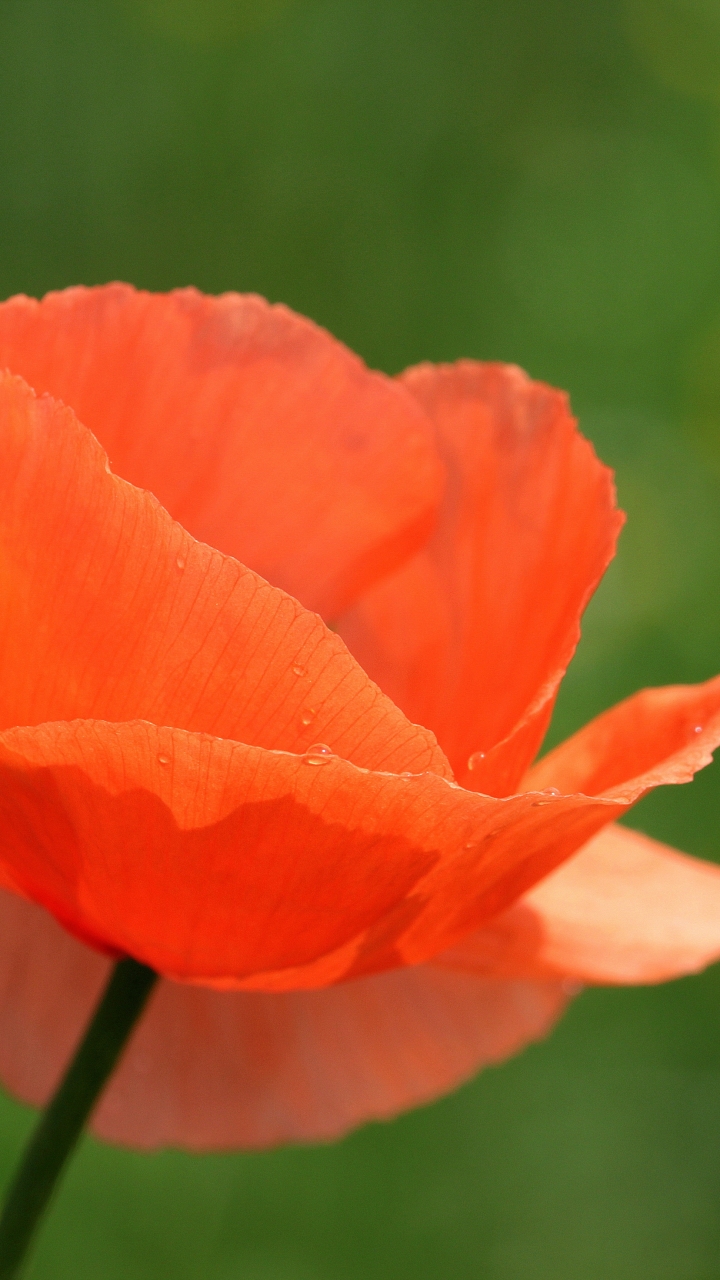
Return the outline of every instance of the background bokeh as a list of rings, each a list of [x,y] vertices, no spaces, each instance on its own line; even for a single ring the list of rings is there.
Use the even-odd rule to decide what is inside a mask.
[[[702,680],[720,667],[720,0],[124,0],[4,0],[0,9],[0,296],[120,278],[157,290],[192,283],[207,291],[256,290],[314,317],[383,370],[463,355],[512,361],[569,390],[583,428],[614,468],[629,520],[619,555],[586,616],[583,641],[561,697],[550,737],[555,740],[641,684]],[[720,972],[660,988],[584,993],[551,1039],[437,1104],[389,1124],[369,1126],[336,1146],[200,1159],[176,1152],[143,1157],[85,1141],[45,1229],[30,1275],[35,1280],[166,1280],[438,1280],[717,1280],[720,1275]],[[720,859],[720,766],[690,785],[657,795],[634,811],[632,823],[691,852]],[[0,1176],[8,1176],[32,1119],[29,1110],[4,1099],[0,1104]]]

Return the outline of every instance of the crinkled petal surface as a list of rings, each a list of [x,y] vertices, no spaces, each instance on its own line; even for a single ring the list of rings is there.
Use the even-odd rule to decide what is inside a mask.
[[[281,1142],[329,1139],[366,1120],[386,1117],[447,1091],[485,1064],[498,1061],[544,1033],[561,1013],[568,996],[558,980],[499,982],[422,966],[317,991],[276,994],[212,991],[161,980],[94,1117],[93,1128],[103,1138],[143,1148],[174,1144],[197,1149],[266,1146]],[[0,891],[0,1078],[14,1092],[37,1105],[48,1098],[86,1023],[109,969],[107,960],[69,936],[41,909]]]
[[[442,469],[433,446],[431,425],[417,400],[387,376],[369,372],[357,357],[311,322],[255,296],[206,297],[191,288],[157,296],[116,284],[51,294],[41,302],[20,296],[0,305],[0,367],[20,375],[37,391],[61,399],[100,440],[117,475],[154,493],[171,514],[197,538],[237,558],[327,617],[332,617],[421,544],[431,527],[442,486]]]
[[[112,951],[131,953],[160,972],[193,981],[234,986],[248,979],[273,986],[272,973],[288,970],[286,985],[324,985],[347,968],[365,932],[391,911],[408,911],[407,895],[439,858],[452,856],[468,823],[482,824],[482,799],[456,790],[431,772],[406,780],[393,774],[365,772],[335,756],[281,753],[142,722],[77,721],[0,733],[0,867],[25,896],[46,906],[75,933]],[[456,809],[454,797],[466,795],[477,811],[474,817]],[[310,966],[303,979],[294,971]]]
[[[0,734],[0,871],[2,882],[45,906],[75,934],[109,950],[128,951],[168,976],[208,985],[280,990],[326,986],[345,978],[430,960],[509,906],[656,784],[686,781],[709,760],[720,739],[720,678],[701,686],[646,691],[593,723],[579,735],[537,766],[541,782],[567,777],[576,789],[570,794],[539,788],[503,800],[467,791],[430,772],[406,776],[360,769],[338,757],[293,755],[141,722],[118,724],[84,721],[10,730]],[[642,770],[620,782],[616,758],[624,752],[627,767]],[[643,717],[630,714],[635,703],[646,709]],[[585,784],[604,788],[588,795]]]
[[[103,449],[72,412],[47,396],[37,399],[22,379],[0,374],[0,592],[4,603],[0,618],[0,728],[82,718],[122,721],[140,718],[272,748],[298,752],[320,740],[360,766],[403,771],[429,768],[449,776],[450,770],[431,733],[410,724],[350,656],[341,640],[293,599],[232,559],[192,539],[151,496],[110,473]]]
[[[454,969],[492,977],[532,978],[564,976],[587,983],[618,984],[655,983],[698,971],[720,958],[720,867],[683,855],[642,834],[613,824],[599,833],[584,848],[484,928],[436,960]]]
[[[453,366],[419,366],[401,379],[436,423],[438,449],[448,469],[448,483],[438,525],[426,548],[392,576],[366,594],[340,622],[340,632],[361,664],[411,719],[433,728],[462,785],[497,795],[511,794],[537,751],[550,718],[558,686],[577,643],[581,613],[613,554],[621,523],[610,472],[599,463],[590,444],[578,432],[564,395],[527,377],[518,368],[465,361]]]
[[[269,989],[324,986],[354,972],[397,966],[440,950],[447,925],[455,931],[458,911],[463,933],[552,867],[615,814],[616,805],[574,796],[546,806],[533,794],[503,801],[461,790],[432,773],[406,776],[361,770],[337,757],[303,757],[140,722],[81,721],[5,731],[0,737],[0,866],[6,883],[45,906],[74,933],[109,950],[133,954],[167,976],[226,987],[246,985]],[[397,949],[412,923],[429,912],[440,942],[431,933],[430,953],[409,956]]]

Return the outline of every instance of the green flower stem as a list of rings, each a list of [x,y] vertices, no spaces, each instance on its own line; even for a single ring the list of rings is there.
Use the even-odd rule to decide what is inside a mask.
[[[128,957],[117,963],[84,1036],[54,1096],[40,1120],[9,1189],[0,1222],[0,1280],[12,1280],[20,1275],[34,1235],[61,1173],[104,1086],[112,1072],[157,980],[157,974],[150,968]]]

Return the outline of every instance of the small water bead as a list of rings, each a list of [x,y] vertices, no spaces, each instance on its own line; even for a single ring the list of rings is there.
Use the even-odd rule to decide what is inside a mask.
[[[480,751],[479,751],[472,754],[467,761],[467,767],[469,771],[473,771],[480,767],[482,762],[485,758],[485,753]]]
[[[470,850],[478,847],[477,841],[469,841],[463,844],[463,850]]]
[[[533,807],[538,807],[551,802],[551,798],[558,797],[562,794],[559,789],[552,787],[554,788],[548,788],[541,790],[539,794],[542,796],[547,797],[546,799],[540,799],[533,802]]]
[[[301,717],[301,722],[303,726],[309,726],[317,715],[317,708],[308,708],[303,713]]]
[[[182,556],[178,556],[176,560],[177,567],[180,571],[184,570],[186,562]]]
[[[697,734],[701,733],[703,730],[703,726],[699,725],[695,725],[693,731],[696,735]]]
[[[303,666],[299,665],[293,665],[292,670],[293,674],[298,677],[303,675],[305,670]]]
[[[324,765],[329,763],[336,758],[335,754],[330,747],[322,743],[317,743],[310,747],[304,754],[302,758],[303,763],[311,765]]]
[[[164,767],[168,767],[171,763],[171,758],[164,754],[158,754],[157,759],[160,766]]]

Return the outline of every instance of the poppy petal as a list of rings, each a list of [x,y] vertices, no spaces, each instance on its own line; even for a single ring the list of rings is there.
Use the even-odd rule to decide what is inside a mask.
[[[690,781],[696,772],[711,762],[713,752],[718,745],[718,725],[720,721],[720,680],[720,675],[702,684],[667,686],[642,690],[604,712],[547,754],[528,771],[522,783],[530,789],[558,788],[563,792],[581,792],[587,795],[605,795],[620,798],[637,789],[637,780],[644,776],[648,787]]]
[[[4,604],[0,617],[0,728],[83,717],[122,721],[140,718],[299,753],[318,740],[361,766],[402,771],[430,768],[449,776],[449,767],[430,732],[411,724],[379,690],[317,616],[237,562],[197,542],[169,517],[153,496],[110,474],[104,451],[71,411],[46,396],[37,399],[22,379],[0,374],[0,587]]]
[[[514,906],[436,961],[457,970],[495,977],[531,978],[565,976],[586,983],[613,984],[656,983],[699,971],[720,958],[720,867],[681,854],[638,832],[613,824],[596,835],[582,850],[521,898]]]
[[[413,720],[433,728],[462,785],[494,795],[510,795],[538,749],[548,723],[559,683],[579,639],[579,617],[613,554],[623,516],[616,508],[611,473],[599,463],[590,444],[579,434],[563,394],[531,380],[518,368],[465,361],[453,366],[418,366],[401,379],[435,421],[439,452],[448,470],[448,484],[437,527],[425,550],[368,593],[340,621],[339,630],[362,666]]]
[[[393,569],[425,540],[441,494],[442,468],[435,454],[430,423],[415,399],[391,379],[367,370],[362,361],[312,322],[252,295],[204,296],[191,288],[157,296],[115,284],[50,294],[41,302],[18,296],[0,306],[0,365],[21,376],[39,393],[48,393],[68,404],[107,450],[115,473],[152,493],[198,539],[234,556],[326,617],[334,616],[382,574]]]
[[[687,782],[712,760],[712,753],[720,743],[720,676],[703,684],[645,690],[605,713],[534,766],[523,781],[532,806],[538,805],[546,820],[533,829],[523,830],[526,817],[519,818],[514,834],[518,848],[512,866],[505,867],[493,890],[488,887],[488,867],[479,875],[479,864],[491,854],[480,846],[466,854],[468,875],[462,857],[454,863],[439,862],[414,892],[427,894],[427,906],[412,922],[396,945],[407,961],[423,961],[445,949],[437,943],[455,929],[457,940],[475,931],[470,921],[484,911],[486,919],[499,913],[562,863],[596,833],[657,786]],[[498,820],[493,834],[502,848],[502,819]],[[474,894],[473,878],[483,885],[481,900]],[[508,815],[517,800],[510,798],[502,803]],[[587,837],[578,840],[579,827],[587,824]],[[556,832],[555,844],[546,843],[550,829]],[[536,874],[544,858],[544,870]]]
[[[423,780],[432,777],[451,798],[456,792],[434,774],[421,775],[414,785],[392,774],[366,773],[319,748],[305,756],[276,752],[141,722],[75,721],[0,733],[0,865],[25,896],[44,905],[76,935],[111,952],[133,954],[163,974],[210,984],[236,986],[267,972],[286,971],[309,965],[312,975],[299,985],[324,985],[347,967],[356,950],[355,939],[401,902],[442,853],[459,825],[450,812],[432,814]]]
[[[674,752],[663,760],[648,760],[646,773],[599,796],[535,790],[503,800],[464,790],[432,773],[401,775],[359,769],[322,748],[302,757],[141,722],[119,724],[82,720],[0,733],[0,865],[24,895],[43,904],[75,934],[111,951],[132,953],[165,975],[208,985],[279,990],[325,986],[348,977],[429,960],[497,914],[566,859],[653,786],[686,778],[704,763],[720,738],[720,679],[684,693],[686,703],[716,708],[701,738],[676,720],[672,745],[657,731],[655,740]]]
[[[277,994],[214,991],[161,981],[98,1107],[92,1127],[101,1138],[143,1148],[171,1145],[194,1148],[263,1147],[282,1142],[329,1140],[363,1121],[387,1117],[446,1092],[486,1064],[499,1061],[548,1031],[568,1000],[561,981],[494,982],[425,966],[356,981],[320,991]],[[66,934],[45,912],[11,895],[0,892],[0,1077],[10,1090],[36,1105],[47,1100],[82,1031],[108,974],[108,961]]]

